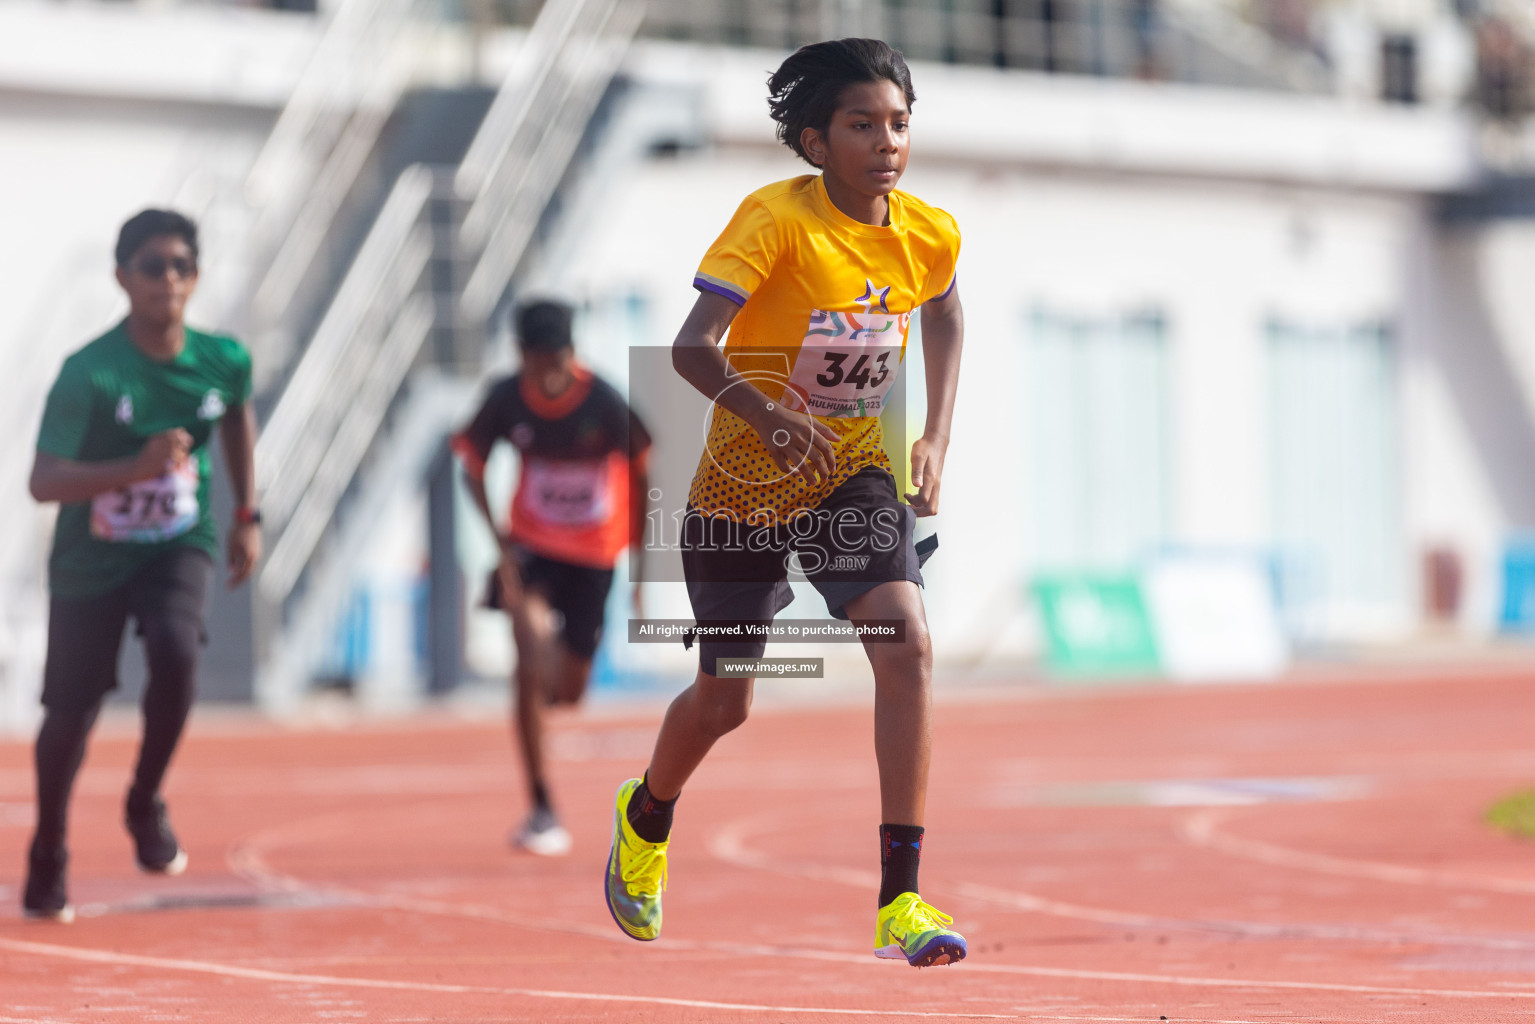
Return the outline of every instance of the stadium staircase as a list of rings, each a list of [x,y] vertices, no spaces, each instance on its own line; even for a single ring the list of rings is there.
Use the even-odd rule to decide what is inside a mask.
[[[284,320],[291,305],[302,318],[307,268],[314,264],[335,219],[367,159],[357,153],[383,130],[385,99],[358,111],[355,144],[339,134],[325,164],[339,184],[324,194],[316,187],[272,251],[277,254],[253,301],[254,336],[281,349],[290,339],[298,356],[283,376],[258,445],[258,474],[267,523],[268,555],[255,585],[256,698],[264,708],[281,714],[299,703],[345,609],[367,536],[396,496],[421,489],[471,394],[489,325],[505,304],[508,290],[639,23],[640,7],[622,0],[573,0],[543,7],[457,166],[414,163],[400,171],[308,336]],[[361,693],[365,699],[385,704],[400,693]],[[313,180],[330,180],[324,168]]]

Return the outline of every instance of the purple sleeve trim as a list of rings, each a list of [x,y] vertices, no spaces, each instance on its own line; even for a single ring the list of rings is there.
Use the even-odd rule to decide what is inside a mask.
[[[693,285],[697,289],[714,293],[727,298],[739,306],[744,306],[746,299],[728,289],[696,276]]]
[[[929,301],[941,301],[947,298],[953,291],[957,283],[957,274],[955,274],[946,290],[942,294],[935,297],[935,299]]]

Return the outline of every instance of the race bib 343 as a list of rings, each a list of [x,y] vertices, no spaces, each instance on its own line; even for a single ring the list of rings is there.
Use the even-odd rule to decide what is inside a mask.
[[[879,416],[897,377],[910,323],[910,313],[842,313],[813,310],[790,377],[791,383],[805,397],[810,414],[823,417],[856,417]]]

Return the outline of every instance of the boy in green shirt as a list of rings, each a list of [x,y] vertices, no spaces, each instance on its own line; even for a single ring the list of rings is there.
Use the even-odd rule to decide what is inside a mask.
[[[186,328],[183,311],[198,282],[198,230],[188,218],[170,211],[146,210],[123,224],[116,249],[116,277],[131,303],[127,319],[68,358],[49,392],[29,486],[35,500],[61,502],[49,567],[51,601],[43,695],[45,717],[36,742],[37,818],[22,905],[27,916],[71,920],[65,884],[67,811],[70,792],[103,699],[116,685],[117,658],[128,618],[133,617],[144,644],[149,674],[143,702],[144,736],[124,818],[145,872],[179,875],[188,861],[169,825],[159,790],[192,704],[217,540],[210,504],[211,468],[207,445],[217,424],[237,505],[227,545],[230,587],[247,580],[262,552],[254,480],[254,423],[249,352],[236,340]]]

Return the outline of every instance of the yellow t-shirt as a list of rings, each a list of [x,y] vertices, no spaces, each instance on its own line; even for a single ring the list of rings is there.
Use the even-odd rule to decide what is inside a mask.
[[[766,186],[747,197],[704,257],[693,284],[742,305],[729,330],[723,350],[731,366],[766,395],[792,409],[807,411],[839,432],[833,477],[816,487],[797,473],[783,474],[772,461],[761,438],[740,418],[716,404],[703,453],[689,495],[689,503],[703,512],[763,524],[819,504],[834,488],[865,467],[891,468],[879,422],[904,355],[911,314],[926,301],[946,296],[953,286],[961,237],[951,215],[898,190],[889,195],[889,226],[873,226],[853,220],[832,205],[821,177],[808,175]]]

